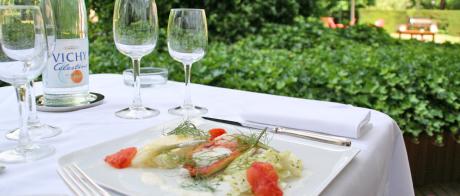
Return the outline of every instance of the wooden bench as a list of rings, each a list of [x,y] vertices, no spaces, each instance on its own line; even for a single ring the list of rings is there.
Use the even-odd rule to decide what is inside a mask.
[[[428,35],[432,36],[432,40],[434,43],[435,39],[435,34],[437,33],[438,29],[436,23],[436,22],[431,19],[427,18],[409,18],[408,23],[403,25],[400,25],[398,29],[399,38],[401,39],[401,35],[404,34],[409,34],[412,40],[414,34],[415,35],[420,35],[422,40],[424,35]]]
[[[399,39],[401,39],[401,35],[404,34],[409,34],[411,37],[412,40],[414,34],[415,35],[420,35],[422,40],[423,40],[424,35],[428,35],[432,36],[432,40],[434,43],[435,39],[435,35],[436,33],[428,31],[412,30],[406,30],[404,31],[398,31],[399,35]]]

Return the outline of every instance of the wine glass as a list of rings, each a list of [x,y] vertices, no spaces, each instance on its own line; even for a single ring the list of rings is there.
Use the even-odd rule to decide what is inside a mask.
[[[28,122],[29,134],[32,139],[38,138],[41,139],[45,139],[54,137],[62,133],[62,130],[58,127],[42,123],[38,117],[37,112],[35,98],[34,82],[32,79],[27,85],[27,90],[29,93],[29,109]],[[42,14],[43,14],[45,29],[47,37],[48,55],[48,60],[52,54],[54,50],[55,44],[55,26],[54,15],[52,9],[50,0],[31,1],[29,0],[13,0],[15,1],[2,2],[2,5],[33,5],[40,6]],[[5,135],[6,138],[12,140],[18,140],[19,136],[20,128],[16,128]]]
[[[116,47],[121,53],[131,58],[133,65],[133,76],[134,98],[131,105],[127,108],[114,113],[120,118],[133,119],[143,119],[153,117],[159,115],[160,111],[142,106],[142,103],[140,91],[140,62],[142,57],[152,52],[156,45],[158,37],[158,24],[156,4],[154,0],[116,0],[115,4],[113,20],[113,30]]]
[[[205,114],[208,110],[203,107],[193,105],[192,102],[190,88],[191,81],[190,80],[192,64],[196,62],[204,57],[207,44],[208,35],[205,11],[202,9],[172,9],[169,16],[167,34],[167,41],[169,54],[173,59],[182,63],[184,67],[185,76],[184,101],[182,106],[169,109],[169,114],[179,115],[183,116],[187,119],[191,116],[195,116]]]
[[[15,87],[17,97],[19,104],[19,112],[20,116],[19,121],[20,132],[18,141],[19,145],[14,148],[0,151],[0,162],[11,163],[22,162],[40,159],[49,156],[55,152],[52,146],[41,144],[33,144],[29,136],[27,122],[29,102],[29,97],[26,84],[41,74],[48,56],[45,27],[43,18],[39,6],[21,5],[0,5],[0,65],[0,80],[4,81],[11,84]]]

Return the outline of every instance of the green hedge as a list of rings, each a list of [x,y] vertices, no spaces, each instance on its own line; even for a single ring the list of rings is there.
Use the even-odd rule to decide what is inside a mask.
[[[348,2],[341,0],[330,0],[326,1],[310,0],[253,0],[249,1],[239,0],[212,0],[200,1],[178,0],[171,0],[167,1],[156,1],[158,11],[158,15],[161,27],[166,27],[170,9],[182,7],[195,8],[201,8],[206,10],[211,39],[218,39],[222,41],[231,42],[243,38],[248,34],[255,33],[266,23],[288,24],[292,24],[295,17],[300,16],[308,17],[313,16],[319,17],[329,15],[345,17],[347,13]],[[92,40],[102,36],[109,37],[112,27],[112,20],[114,0],[86,0],[86,5],[97,13],[100,21],[94,24],[90,24],[90,35]],[[357,0],[355,5],[359,8],[371,3],[366,0]]]
[[[439,45],[414,41],[403,41],[392,39],[382,29],[361,25],[342,30],[325,29],[320,22],[298,18],[293,25],[265,24],[258,35],[253,35],[229,45],[222,42],[211,42],[206,57],[193,66],[192,81],[196,83],[304,98],[335,101],[371,108],[387,113],[396,120],[404,132],[416,136],[424,132],[436,136],[441,140],[443,131],[450,131],[457,133],[460,126],[460,45],[447,44]],[[95,72],[120,72],[131,64],[129,59],[118,53],[112,43],[96,40],[92,45],[91,70]],[[171,79],[179,81],[183,80],[182,66],[169,57],[164,42],[160,42],[157,51],[144,58],[143,65],[167,67],[171,72]],[[164,31],[159,40],[165,40]]]
[[[233,41],[245,37],[245,35],[256,32],[264,23],[281,23],[288,24],[292,23],[295,17],[299,14],[300,6],[297,0],[254,0],[250,1],[232,0],[223,1],[219,0],[195,1],[173,0],[168,1],[156,1],[160,26],[166,28],[170,9],[183,7],[192,8],[200,8],[206,10],[208,29],[212,39],[218,39],[224,41]],[[89,0],[89,8],[95,10],[99,18],[99,23],[90,24],[90,38],[93,40],[101,36],[111,38],[113,9],[114,5],[114,0]]]
[[[359,24],[365,24],[369,23],[373,24],[376,20],[381,19],[385,19],[385,24],[384,28],[390,33],[396,32],[398,25],[407,23],[409,17],[418,17],[431,18],[435,20],[440,28],[441,32],[452,35],[460,36],[460,10],[399,10],[386,10],[364,9],[359,9]]]

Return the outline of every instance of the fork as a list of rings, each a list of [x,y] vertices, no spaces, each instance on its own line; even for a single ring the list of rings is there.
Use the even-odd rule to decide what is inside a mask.
[[[72,163],[62,167],[57,170],[60,175],[69,188],[78,196],[110,196],[110,194],[99,186],[82,171],[75,163]]]

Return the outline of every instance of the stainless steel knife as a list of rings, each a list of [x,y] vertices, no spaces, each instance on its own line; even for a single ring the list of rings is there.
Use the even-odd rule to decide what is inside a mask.
[[[238,126],[255,129],[262,130],[267,128],[268,131],[275,133],[283,134],[312,140],[332,144],[343,146],[351,146],[351,140],[347,138],[339,137],[315,132],[307,130],[300,130],[281,127],[269,125],[255,123],[251,123],[239,122],[230,120],[214,118],[210,117],[201,117],[204,119],[216,122]]]

